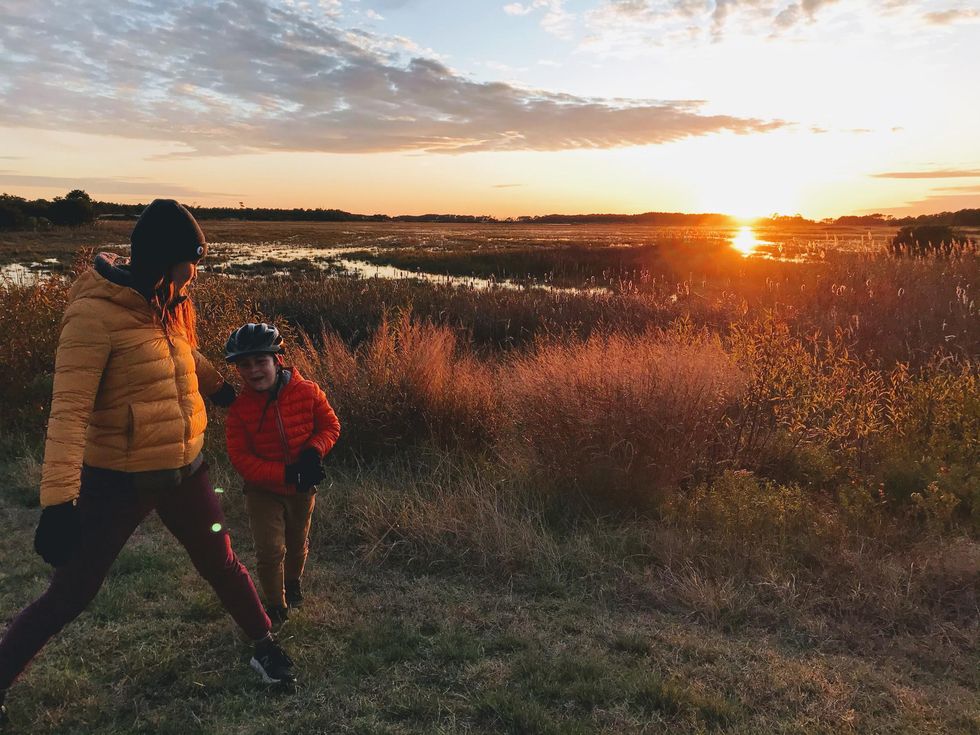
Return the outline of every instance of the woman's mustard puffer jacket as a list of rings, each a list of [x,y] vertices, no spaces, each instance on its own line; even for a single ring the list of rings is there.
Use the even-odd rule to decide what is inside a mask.
[[[115,265],[117,255],[99,254],[95,267],[84,272],[72,287],[57,350],[51,414],[48,425],[41,485],[41,503],[43,507],[73,500],[78,496],[81,465],[131,472],[180,468],[192,462],[202,450],[207,419],[202,394],[212,395],[224,381],[210,363],[179,334],[168,338],[155,318],[144,296],[123,284],[130,274]]]

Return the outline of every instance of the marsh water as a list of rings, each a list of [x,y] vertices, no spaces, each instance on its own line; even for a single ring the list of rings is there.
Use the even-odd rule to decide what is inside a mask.
[[[224,239],[221,223],[206,223],[206,230],[217,230],[201,270],[229,277],[257,275],[288,276],[306,272],[371,279],[414,279],[431,283],[478,290],[503,289],[545,289],[550,291],[601,294],[617,290],[616,282],[636,275],[654,261],[668,256],[676,264],[679,259],[709,255],[714,258],[798,262],[820,258],[824,250],[866,250],[883,246],[889,233],[772,231],[746,226],[725,229],[594,226],[508,225],[504,224],[469,226],[428,224],[411,227],[382,224],[339,225],[328,223],[258,223],[236,222],[224,227],[244,236],[240,240]],[[74,254],[68,246],[58,257],[4,258],[0,261],[0,282],[28,285],[69,267]],[[127,224],[105,245],[93,244],[94,249],[110,249],[125,254],[129,245],[122,240]]]

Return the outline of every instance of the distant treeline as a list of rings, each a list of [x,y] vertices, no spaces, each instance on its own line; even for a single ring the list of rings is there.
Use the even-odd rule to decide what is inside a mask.
[[[695,214],[663,212],[649,212],[640,214],[587,214],[577,215],[553,214],[538,216],[523,216],[515,220],[524,223],[559,224],[635,224],[639,225],[726,226],[733,222],[733,218],[728,215],[711,213]]]
[[[73,190],[63,197],[58,197],[50,201],[42,199],[30,200],[4,193],[0,195],[0,230],[33,229],[44,229],[52,225],[71,226],[79,226],[93,221],[97,215],[95,204],[86,192],[79,190]]]
[[[694,214],[671,212],[650,212],[639,214],[553,214],[501,219],[486,215],[433,214],[415,215],[358,214],[336,209],[281,208],[240,207],[192,207],[196,217],[203,220],[234,219],[257,221],[360,222],[421,222],[476,223],[514,222],[534,224],[624,224],[678,226],[731,226],[739,220],[728,215],[715,213]],[[0,194],[0,230],[41,229],[52,225],[77,226],[91,222],[95,219],[136,219],[146,205],[93,201],[85,191],[76,189],[52,200],[31,200],[8,194]],[[900,218],[878,213],[867,215],[830,218],[817,222],[798,215],[788,216],[773,215],[762,222],[782,226],[829,224],[856,226],[896,226],[921,225],[980,226],[980,209],[964,209],[960,211]]]
[[[980,226],[980,209],[964,209],[954,212],[945,212],[914,217],[895,218],[889,215],[879,213],[859,216],[844,216],[831,220],[823,220],[838,225],[872,226],[878,225],[903,227],[913,225],[976,226]]]

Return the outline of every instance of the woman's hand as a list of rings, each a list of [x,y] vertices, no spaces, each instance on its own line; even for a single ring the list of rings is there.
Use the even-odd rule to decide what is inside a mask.
[[[35,533],[34,546],[37,553],[48,563],[54,567],[60,567],[69,562],[79,543],[81,532],[80,519],[75,501],[71,501],[46,507],[42,511],[39,523]]]

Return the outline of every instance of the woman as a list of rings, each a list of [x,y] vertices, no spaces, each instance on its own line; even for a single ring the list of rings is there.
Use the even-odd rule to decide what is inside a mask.
[[[0,708],[7,689],[49,639],[83,610],[97,593],[111,565],[134,530],[153,509],[188,552],[198,572],[211,584],[221,601],[256,646],[251,664],[267,682],[293,682],[290,660],[271,636],[270,625],[249,575],[232,550],[218,499],[214,492],[201,453],[207,420],[202,394],[225,406],[236,394],[196,348],[194,307],[185,292],[206,249],[205,237],[190,212],[174,200],[155,200],[144,210],[132,233],[129,264],[112,254],[101,254],[72,287],[57,351],[52,408],[47,433],[41,484],[42,513],[35,537],[35,549],[55,570],[48,590],[13,621],[0,644]]]

